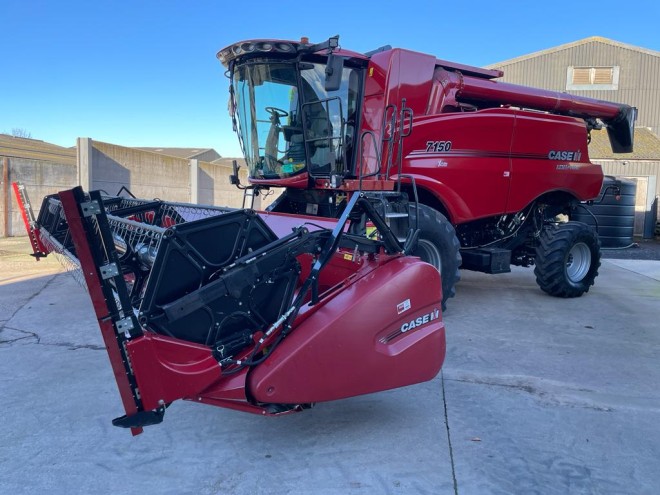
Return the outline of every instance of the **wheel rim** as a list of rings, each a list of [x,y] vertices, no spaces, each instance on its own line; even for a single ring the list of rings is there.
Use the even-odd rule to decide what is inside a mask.
[[[569,251],[566,263],[566,273],[569,280],[575,283],[582,281],[589,271],[591,264],[591,250],[584,242],[578,242]]]
[[[417,248],[415,254],[417,256],[423,261],[432,265],[436,267],[441,274],[442,272],[442,263],[440,251],[438,249],[433,243],[425,239],[419,239]]]

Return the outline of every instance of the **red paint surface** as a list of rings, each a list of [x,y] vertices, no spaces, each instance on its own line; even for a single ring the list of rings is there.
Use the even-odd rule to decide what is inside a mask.
[[[438,271],[414,258],[393,257],[349,259],[348,253],[338,252],[322,274],[320,281],[320,300],[316,305],[303,307],[293,326],[293,330],[263,363],[235,374],[222,375],[220,366],[208,347],[150,333],[129,342],[127,346],[145,409],[155,409],[160,403],[183,399],[259,414],[270,414],[260,403],[301,403],[325,401],[413,384],[433,378],[441,367],[445,352],[445,334],[440,312],[440,284]],[[393,337],[402,324],[438,309],[438,317],[427,324]],[[398,315],[397,306],[408,298],[411,302],[411,309]],[[238,357],[243,358],[249,354],[249,348]],[[380,341],[388,337],[392,340],[386,343]]]
[[[90,249],[85,232],[83,222],[73,190],[67,190],[59,193],[60,198],[72,238],[76,247],[76,254],[79,260],[102,336],[110,361],[125,411],[127,416],[133,415],[138,411],[126,373],[116,336],[115,329],[109,316],[110,312],[101,288],[101,280]],[[130,428],[134,436],[142,432],[142,428]]]
[[[19,188],[19,184],[13,181],[12,186],[17,203],[19,206],[20,213],[33,250],[36,260],[38,261],[41,254],[49,252],[43,244],[40,237],[40,232],[38,227],[34,227],[30,224],[30,220],[26,208],[29,206],[24,205]]]
[[[565,192],[580,200],[591,199],[597,195],[602,181],[602,167],[589,163],[586,126],[582,119],[551,114],[518,110],[510,107],[514,105],[541,110],[607,118],[617,115],[623,105],[549,91],[503,83],[492,80],[496,75],[468,67],[463,69],[468,75],[448,71],[442,68],[442,61],[409,51],[396,49],[374,55],[368,65],[365,83],[364,104],[362,108],[362,128],[380,135],[383,131],[381,122],[386,105],[395,105],[400,109],[403,97],[414,113],[411,135],[403,141],[403,173],[414,176],[418,187],[432,193],[445,207],[453,224],[458,224],[490,216],[520,211],[542,194],[555,191]],[[561,161],[547,159],[552,150],[582,151],[580,162],[562,162],[573,167],[559,171],[556,167]],[[387,154],[376,166],[374,152],[363,150],[364,174],[379,168],[384,173]],[[426,152],[428,141],[451,142],[451,150],[446,152]],[[458,111],[461,101],[495,106],[475,111]]]
[[[265,362],[252,371],[248,377],[248,385],[251,395],[261,402],[293,403],[327,401],[399,387],[431,379],[437,374],[444,360],[445,348],[444,326],[440,318],[403,333],[385,345],[381,340],[401,328],[403,324],[418,316],[440,309],[440,284],[437,270],[413,258],[397,258],[373,271],[335,295],[306,318],[304,322],[276,348]],[[411,309],[399,315],[396,307],[406,299],[410,299]]]

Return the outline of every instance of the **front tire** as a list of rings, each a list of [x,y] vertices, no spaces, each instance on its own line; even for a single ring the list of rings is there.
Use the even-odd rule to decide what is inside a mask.
[[[545,292],[553,296],[567,298],[579,297],[588,291],[595,281],[600,263],[600,242],[594,229],[584,223],[571,221],[563,224],[552,224],[545,227],[540,236],[540,242],[536,249],[535,268],[536,281],[540,288]]]
[[[418,226],[420,233],[417,245],[411,254],[436,267],[441,274],[442,286],[442,309],[446,309],[446,301],[455,295],[455,285],[460,279],[459,268],[461,264],[460,245],[453,227],[446,217],[439,212],[425,205],[419,205],[419,219]],[[411,206],[411,227],[415,227],[416,208]]]

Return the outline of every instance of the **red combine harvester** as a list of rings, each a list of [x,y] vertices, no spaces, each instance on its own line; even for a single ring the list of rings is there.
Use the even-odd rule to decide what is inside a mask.
[[[537,280],[544,291],[567,298],[586,293],[598,272],[600,254],[597,234],[583,223],[554,221],[598,194],[602,180],[601,168],[589,162],[587,146],[590,130],[606,125],[615,152],[632,151],[635,108],[495,82],[500,72],[441,61],[432,56],[386,47],[365,55],[339,49],[337,37],[320,44],[270,40],[240,42],[221,51],[218,56],[229,69],[232,117],[249,167],[250,186],[240,185],[237,167],[231,180],[253,198],[267,187],[286,188],[267,212],[106,196],[76,188],[45,198],[35,219],[24,186],[15,185],[35,255],[60,254],[83,278],[91,297],[126,412],[112,423],[139,433],[143,426],[160,423],[168,404],[180,398],[269,416],[298,411],[320,402],[404,386],[432,379],[442,367],[446,348],[441,306],[453,294],[462,255],[462,268],[498,273],[508,271],[510,264],[536,265]]]
[[[387,46],[364,55],[339,48],[336,36],[321,44],[272,40],[252,40],[233,44],[217,54],[230,76],[230,109],[249,170],[250,194],[272,186],[287,188],[269,209],[275,212],[337,217],[353,191],[393,191],[383,202],[383,215],[397,237],[403,238],[411,225],[419,227],[419,239],[413,252],[442,272],[443,302],[453,295],[459,267],[491,273],[510,272],[510,265],[535,266],[536,280],[543,291],[558,297],[579,297],[593,285],[600,262],[600,250],[596,232],[584,223],[555,221],[561,213],[569,218],[581,202],[598,197],[603,177],[600,166],[590,163],[587,144],[592,130],[606,127],[614,153],[632,152],[636,111],[634,107],[495,81],[504,73],[440,60],[433,56]]]

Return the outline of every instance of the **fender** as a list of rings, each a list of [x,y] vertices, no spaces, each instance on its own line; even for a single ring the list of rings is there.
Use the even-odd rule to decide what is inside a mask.
[[[406,176],[402,178],[402,183],[407,184],[412,184],[411,178],[413,178],[418,189],[427,192],[440,202],[444,207],[452,224],[459,224],[472,218],[471,212],[464,200],[445,184],[430,177],[414,173],[409,173],[405,171],[410,169],[410,165],[406,164],[404,167],[404,172]],[[390,180],[396,180],[396,176],[392,175]]]

